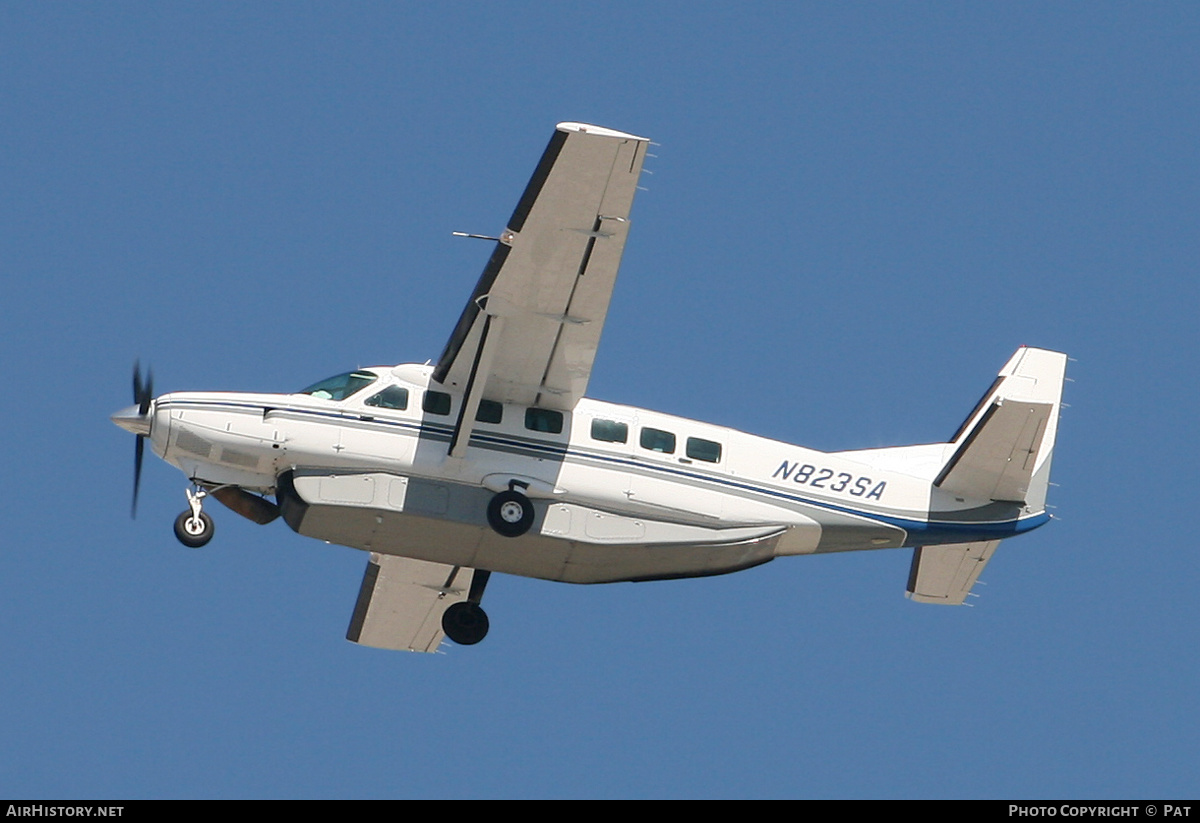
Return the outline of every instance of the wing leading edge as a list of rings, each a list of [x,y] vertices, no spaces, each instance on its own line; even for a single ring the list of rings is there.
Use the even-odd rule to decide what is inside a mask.
[[[464,393],[462,420],[471,421],[481,399],[570,411],[585,392],[629,228],[629,216],[648,142],[645,138],[585,124],[559,124],[435,367],[434,380]]]

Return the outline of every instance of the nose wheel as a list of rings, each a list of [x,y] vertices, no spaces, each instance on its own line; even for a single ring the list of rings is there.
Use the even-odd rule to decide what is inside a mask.
[[[188,498],[189,508],[177,517],[174,524],[174,533],[178,540],[184,545],[190,548],[198,548],[204,546],[212,539],[215,529],[214,523],[210,516],[201,510],[202,500],[208,494],[205,490],[199,489],[195,492],[189,489],[186,493]]]

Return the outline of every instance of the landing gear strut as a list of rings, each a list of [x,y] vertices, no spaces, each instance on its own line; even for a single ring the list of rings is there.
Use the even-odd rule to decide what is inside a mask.
[[[445,610],[442,616],[442,628],[448,638],[458,645],[475,645],[485,638],[489,628],[489,619],[479,604],[491,572],[484,570],[475,570],[473,576],[467,600],[453,604]]]
[[[201,488],[194,492],[189,489],[186,493],[188,498],[189,508],[177,517],[174,524],[174,531],[177,538],[182,544],[191,548],[198,548],[207,544],[212,538],[215,530],[215,526],[210,516],[201,511],[202,499],[207,496],[207,492]]]

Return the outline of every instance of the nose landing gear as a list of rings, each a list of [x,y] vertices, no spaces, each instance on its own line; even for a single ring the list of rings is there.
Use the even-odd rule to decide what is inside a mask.
[[[174,524],[174,532],[178,540],[184,545],[191,548],[198,548],[207,544],[212,538],[215,530],[215,526],[210,516],[201,511],[202,499],[207,496],[207,491],[198,488],[196,492],[186,490],[189,508],[177,517]]]

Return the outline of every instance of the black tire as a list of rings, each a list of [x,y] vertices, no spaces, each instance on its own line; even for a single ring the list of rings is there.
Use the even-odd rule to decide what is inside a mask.
[[[190,509],[177,516],[174,525],[174,533],[178,540],[184,545],[191,548],[198,548],[207,544],[212,538],[215,530],[215,526],[211,518],[204,512],[200,513],[198,523],[193,518]]]
[[[508,490],[495,495],[489,503],[487,509],[487,519],[490,526],[500,535],[508,537],[517,537],[526,533],[534,522],[534,510],[531,501],[524,495],[514,490]]]
[[[458,602],[447,608],[442,617],[442,628],[448,638],[458,645],[474,645],[483,640],[489,630],[489,621],[485,611],[477,604],[469,602]]]

